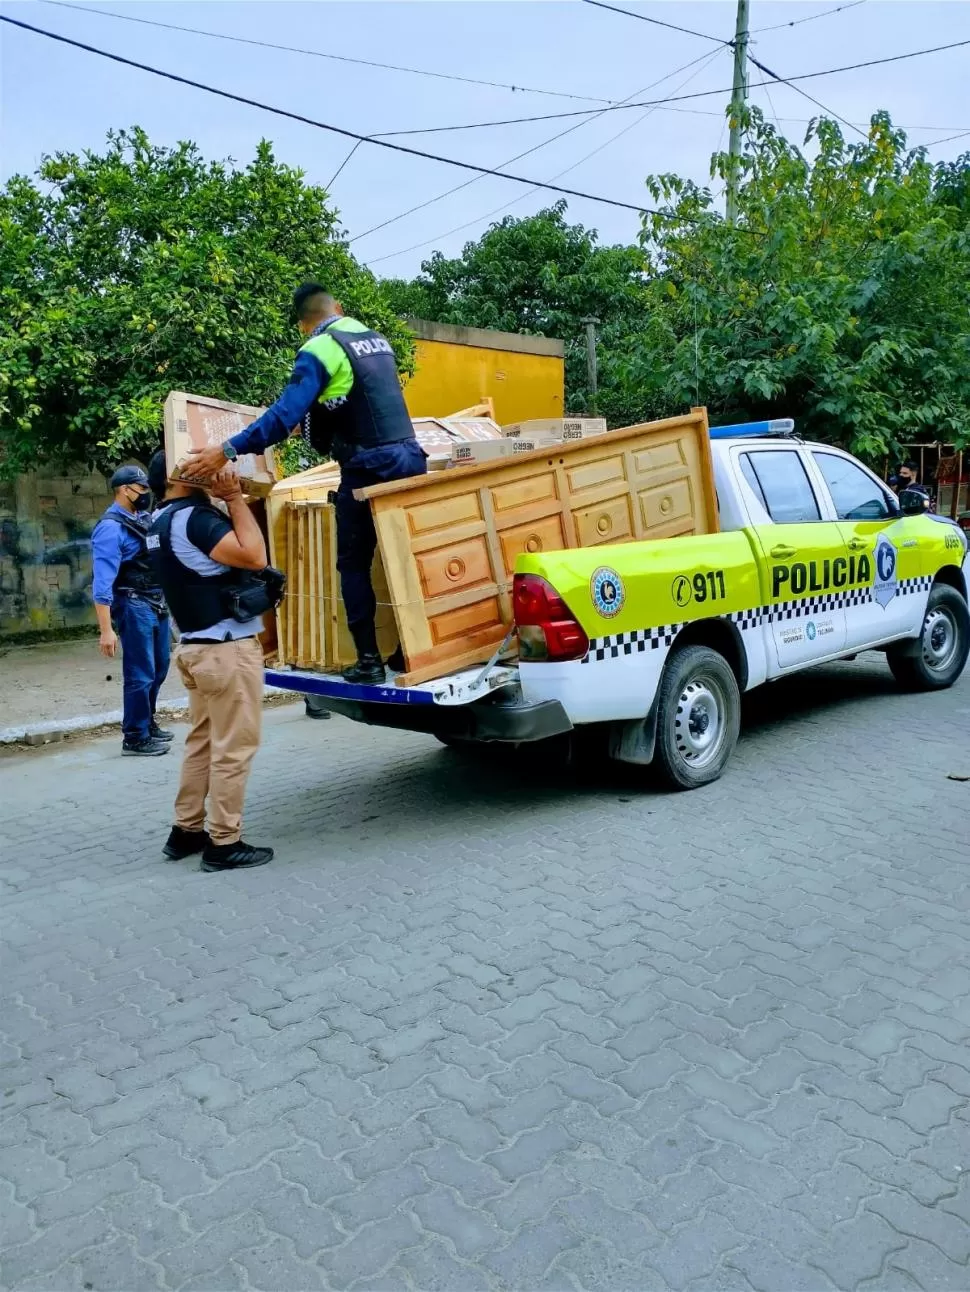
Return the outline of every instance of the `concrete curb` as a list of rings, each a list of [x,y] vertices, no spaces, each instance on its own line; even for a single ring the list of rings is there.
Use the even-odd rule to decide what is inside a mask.
[[[58,742],[71,737],[102,729],[120,728],[123,715],[121,709],[100,713],[50,720],[27,725],[0,729],[0,746],[20,744],[35,746]],[[186,698],[158,704],[158,716],[180,716],[188,710],[188,700]],[[281,698],[288,700],[295,700],[303,698],[297,693],[281,688],[266,686],[264,692],[264,702],[279,702]]]

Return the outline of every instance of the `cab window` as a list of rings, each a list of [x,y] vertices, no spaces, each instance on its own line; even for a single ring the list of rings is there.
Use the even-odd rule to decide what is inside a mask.
[[[783,524],[817,521],[821,519],[819,507],[807,473],[796,450],[765,450],[750,454],[742,454],[740,458],[741,469],[748,483],[762,502],[768,514],[775,523]]]
[[[855,463],[838,455],[822,452],[814,452],[813,457],[829,488],[838,518],[844,520],[876,520],[887,519],[895,513],[884,490],[868,474]]]

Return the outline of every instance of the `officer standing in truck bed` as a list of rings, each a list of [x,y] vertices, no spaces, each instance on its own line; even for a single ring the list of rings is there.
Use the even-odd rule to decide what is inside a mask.
[[[375,625],[376,602],[371,580],[371,567],[376,547],[376,535],[368,503],[355,500],[354,489],[423,474],[427,469],[426,454],[417,442],[403,396],[390,342],[355,319],[344,317],[339,303],[318,283],[306,283],[295,292],[293,305],[300,331],[308,338],[298,354],[289,385],[277,401],[250,426],[224,443],[190,454],[182,474],[205,479],[241,454],[256,453],[285,439],[298,424],[315,450],[338,461],[342,477],[336,497],[337,562],[348,623],[356,648],[357,662],[343,674],[349,682],[377,684],[385,680],[385,666],[378,649]]]

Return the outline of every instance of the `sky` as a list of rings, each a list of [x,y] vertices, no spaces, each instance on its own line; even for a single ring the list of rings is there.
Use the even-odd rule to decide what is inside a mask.
[[[712,41],[574,0],[396,0],[164,2],[51,4],[35,0],[0,0],[0,13],[221,89],[365,135],[601,108],[616,101],[718,91],[647,112],[644,108],[478,129],[397,136],[410,146],[639,206],[650,203],[643,184],[646,174],[672,171],[707,183],[711,154],[728,143],[724,113],[732,77],[732,51]],[[345,165],[353,140],[149,75],[0,23],[0,179],[35,169],[45,153],[100,149],[108,129],[141,125],[159,145],[193,139],[208,158],[249,161],[260,138],[269,138],[279,159],[303,170],[309,181],[330,187],[354,255],[381,276],[413,276],[434,249],[452,255],[506,214],[524,216],[554,201],[557,195],[363,143]],[[782,77],[831,68],[970,39],[970,0],[865,0],[861,3],[750,0],[751,53]],[[864,126],[874,111],[884,109],[940,162],[970,149],[970,45],[957,49],[805,81],[801,87],[837,115]],[[734,36],[736,0],[610,0],[625,9],[725,40]],[[816,107],[789,85],[751,89],[751,99],[798,144]],[[569,218],[598,230],[602,243],[632,241],[640,228],[636,212],[570,197]],[[116,16],[149,20],[441,74],[433,77],[151,27]]]

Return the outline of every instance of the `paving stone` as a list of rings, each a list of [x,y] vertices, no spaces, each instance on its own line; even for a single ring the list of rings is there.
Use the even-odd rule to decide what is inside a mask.
[[[901,695],[877,655],[809,674],[745,700],[749,726],[724,780],[690,801],[658,793],[621,803],[615,769],[557,776],[523,794],[521,772],[483,764],[475,774],[420,735],[334,722],[325,742],[295,708],[270,712],[246,811],[254,832],[280,840],[275,865],[216,884],[152,857],[132,858],[123,803],[137,796],[148,828],[163,838],[171,810],[170,785],[119,759],[113,740],[91,740],[6,760],[0,826],[17,852],[17,891],[0,903],[0,937],[8,951],[0,1010],[0,1183],[10,1292],[89,1292],[102,1286],[208,1292],[328,1287],[353,1292],[483,1289],[514,1292],[963,1292],[967,1269],[970,1066],[970,892],[965,884],[965,788],[944,779],[965,729],[970,673],[948,694]],[[921,820],[921,848],[899,853],[898,819]],[[72,851],[78,832],[97,831],[98,846]],[[783,769],[766,797],[764,766]],[[872,751],[893,747],[891,766]]]
[[[441,1242],[434,1242],[406,1251],[399,1259],[393,1270],[400,1269],[408,1275],[413,1286],[423,1292],[488,1292],[490,1282],[478,1267],[456,1260]]]
[[[340,1288],[360,1279],[370,1280],[373,1285],[382,1286],[377,1277],[384,1268],[400,1258],[402,1252],[419,1243],[420,1236],[414,1223],[408,1216],[399,1213],[381,1222],[365,1226],[352,1238],[342,1246],[321,1252],[319,1259],[329,1281]]]

